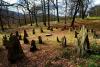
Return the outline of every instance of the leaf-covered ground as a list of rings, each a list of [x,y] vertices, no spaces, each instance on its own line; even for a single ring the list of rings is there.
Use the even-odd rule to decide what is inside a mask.
[[[69,29],[65,30],[66,31],[61,31],[61,29],[63,25],[62,26],[60,22],[59,24],[53,26],[57,27],[56,26],[59,28],[57,29],[54,28],[54,31],[49,31],[48,32],[47,27],[43,27],[44,33],[40,33],[40,28],[36,28],[36,34],[34,35],[33,36],[32,31],[33,27],[27,26],[23,26],[23,27],[12,30],[9,32],[15,32],[15,30],[18,30],[23,36],[23,30],[26,29],[29,35],[28,39],[31,41],[32,39],[36,40],[36,45],[38,49],[35,53],[30,52],[30,44],[23,44],[23,41],[21,41],[21,45],[23,50],[25,54],[25,58],[19,61],[15,64],[10,64],[8,60],[7,59],[7,50],[3,48],[1,49],[0,50],[0,67],[80,67],[78,66],[83,67],[91,67],[91,66],[95,67],[100,65],[100,55],[91,55],[87,58],[72,58],[72,59],[68,57],[67,58],[62,54],[67,51],[65,50],[67,49],[63,49],[60,44],[61,43],[57,43],[57,36],[58,36],[60,41],[63,36],[66,36],[67,40],[67,42],[69,46],[68,48],[72,49],[74,44],[73,45],[74,41],[74,32],[69,31]],[[100,25],[99,20],[91,20],[93,21],[87,20],[84,21],[82,20],[79,21],[78,20],[76,25],[88,25],[86,26],[90,29],[92,29],[92,28],[96,30],[99,35],[100,30],[100,26],[98,25]],[[38,44],[38,36],[42,36],[42,37],[44,44]],[[99,44],[100,46],[100,40],[98,39],[96,41],[98,46]],[[88,37],[90,38],[90,42],[95,41],[93,41],[93,37]],[[2,44],[2,34],[0,34],[1,35],[0,38],[1,43],[0,44]],[[46,34],[52,34],[52,36],[47,37]],[[70,55],[65,55],[68,56]],[[65,57],[62,57],[63,56]]]

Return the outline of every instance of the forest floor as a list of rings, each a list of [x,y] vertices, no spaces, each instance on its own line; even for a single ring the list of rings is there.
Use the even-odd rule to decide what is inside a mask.
[[[36,45],[38,49],[35,53],[30,52],[30,44],[23,44],[23,41],[20,41],[21,43],[22,48],[26,57],[20,61],[19,61],[15,64],[10,64],[8,60],[7,59],[7,50],[3,48],[0,49],[0,67],[92,67],[90,66],[95,67],[99,67],[100,65],[100,55],[95,55],[93,54],[86,58],[87,57],[83,58],[81,58],[75,57],[77,58],[70,57],[68,56],[70,55],[66,55],[69,57],[67,57],[64,56],[66,52],[67,49],[65,48],[64,50],[61,46],[60,43],[57,42],[57,35],[60,41],[63,36],[66,36],[67,40],[68,48],[72,50],[74,49],[74,39],[75,41],[74,35],[74,31],[70,31],[69,29],[62,31],[61,30],[61,29],[64,25],[62,23],[56,24],[55,25],[51,24],[55,27],[58,27],[58,29],[54,28],[54,31],[47,30],[47,27],[43,27],[44,34],[40,32],[40,27],[35,27],[36,32],[37,33],[33,35],[32,32],[33,27],[30,27],[28,24],[27,26],[23,26],[19,28],[12,30],[8,31],[8,35],[11,32],[15,32],[16,30],[20,32],[23,37],[23,32],[24,28],[28,33],[29,37],[28,36],[29,41],[30,41],[34,39],[36,41]],[[95,29],[97,34],[100,35],[100,20],[78,20],[75,24],[76,26],[85,25],[90,29]],[[100,47],[98,47],[100,44],[100,39],[96,39],[96,45],[98,45],[93,47],[94,49],[98,49],[99,51]],[[45,44],[38,44],[38,36],[41,36],[44,43]],[[93,44],[94,40],[92,35],[89,35],[90,43]],[[0,43],[2,44],[2,37],[4,34],[3,32],[0,37],[0,41],[1,41]],[[52,34],[52,36],[45,36],[48,34]]]

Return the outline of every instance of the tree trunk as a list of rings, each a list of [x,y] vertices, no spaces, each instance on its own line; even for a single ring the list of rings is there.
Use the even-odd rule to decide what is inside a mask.
[[[67,21],[67,1],[65,1],[66,6],[65,9],[65,25],[67,23],[66,19]]]
[[[45,27],[46,25],[46,13],[45,4],[45,0],[41,0],[42,7],[43,19],[43,23]]]
[[[34,5],[34,19],[35,17],[36,26],[38,26],[37,19],[37,13],[35,3]]]
[[[57,20],[59,23],[59,17],[58,6],[58,0],[56,0],[56,4],[57,14]]]
[[[21,27],[20,19],[19,10],[17,6],[18,15],[19,19],[18,20],[20,27]]]
[[[4,28],[2,20],[2,14],[1,16],[2,8],[2,4],[1,6],[0,15],[0,20],[1,30],[4,31]],[[2,0],[1,1],[1,5],[2,3]]]
[[[71,26],[74,30],[74,24],[77,13],[79,9],[78,6],[78,5],[77,3],[75,10],[73,17],[72,24],[71,22]]]
[[[49,1],[51,0],[48,0],[48,28],[50,28],[50,12]]]
[[[25,26],[27,24],[26,21],[25,11],[22,9],[22,10],[24,14],[24,18]]]

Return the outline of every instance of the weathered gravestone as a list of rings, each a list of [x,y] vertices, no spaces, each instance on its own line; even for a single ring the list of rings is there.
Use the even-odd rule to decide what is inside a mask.
[[[19,32],[17,31],[16,30],[15,34],[18,38],[19,36]]]
[[[42,37],[40,36],[38,36],[39,44],[43,44]]]
[[[10,38],[13,34],[14,33],[10,33]]]
[[[77,38],[77,43],[76,41],[77,45],[76,43],[77,49],[77,53],[79,56],[83,56],[88,53],[90,53],[90,45],[88,35],[87,28],[86,30],[85,26],[82,26],[81,31],[80,29],[79,36]]]
[[[35,33],[35,29],[34,27],[32,32],[33,32],[34,35]]]
[[[57,35],[57,42],[61,42],[60,41],[58,37]]]
[[[24,37],[28,37],[27,31],[25,29],[24,32]]]
[[[22,40],[22,36],[18,34],[20,33],[17,31],[15,32],[16,38],[17,36],[19,40]]]
[[[64,37],[66,36],[62,37],[61,44],[61,45],[64,49],[67,45],[66,37]]]
[[[52,26],[50,30],[53,31],[53,27]]]
[[[40,29],[41,34],[42,33],[44,32],[42,26]]]
[[[19,40],[22,40],[22,36],[20,34],[19,36]]]
[[[30,51],[33,52],[37,50],[35,40],[32,40],[31,43]]]
[[[12,35],[11,37],[10,35],[8,46],[9,44],[8,49],[8,60],[12,63],[14,63],[18,60],[22,59],[24,56],[23,50],[22,50],[20,42],[18,38],[14,35]]]
[[[8,48],[8,40],[6,35],[2,37],[4,38],[2,39],[3,41],[3,47],[4,45],[7,50]]]
[[[51,27],[49,26],[48,25],[47,30],[50,30]]]
[[[29,44],[29,39],[28,41],[27,37],[24,36],[23,40],[24,42],[24,44]]]
[[[77,30],[76,32],[75,30],[75,38],[77,38],[78,34]]]

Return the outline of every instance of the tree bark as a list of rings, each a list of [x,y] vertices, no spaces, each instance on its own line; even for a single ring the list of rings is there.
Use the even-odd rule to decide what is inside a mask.
[[[50,0],[48,0],[48,28],[50,28],[50,9],[49,4]]]
[[[58,0],[56,0],[56,4],[57,14],[57,21],[60,22],[59,20],[59,16],[58,7]]]

